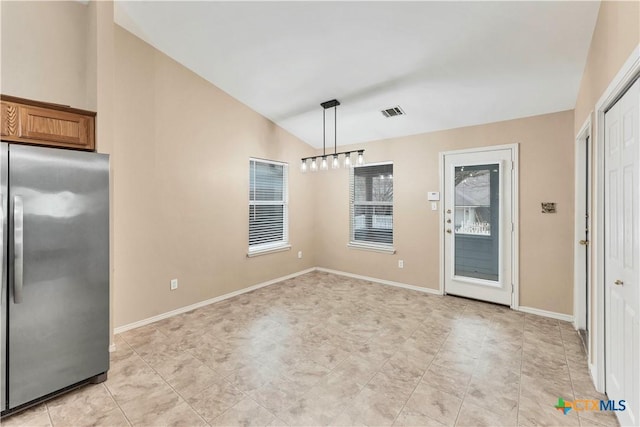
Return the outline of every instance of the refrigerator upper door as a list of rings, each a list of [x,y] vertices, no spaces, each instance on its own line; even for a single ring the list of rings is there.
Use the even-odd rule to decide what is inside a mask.
[[[0,304],[1,308],[0,313],[0,413],[6,409],[6,343],[7,333],[6,329],[7,323],[7,252],[7,199],[8,190],[7,186],[8,178],[8,145],[2,142],[0,145],[0,231],[1,235],[0,258],[1,269],[0,290]]]
[[[104,372],[108,371],[109,319],[109,165],[107,155],[49,148],[9,145],[9,205],[10,219],[8,301],[9,317],[8,356],[9,409],[13,408]]]

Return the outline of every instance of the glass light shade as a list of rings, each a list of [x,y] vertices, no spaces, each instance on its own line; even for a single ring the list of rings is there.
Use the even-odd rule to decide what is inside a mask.
[[[364,160],[364,156],[363,152],[358,152],[357,164],[360,165],[364,165],[365,161]]]
[[[328,165],[327,158],[328,157],[324,156],[322,158],[321,166],[321,170],[326,170],[328,169]]]
[[[338,155],[334,155],[333,157],[332,164],[332,168],[335,169],[339,168],[339,159]]]
[[[344,167],[347,168],[351,167],[351,162],[350,153],[346,153],[345,155],[344,162]]]
[[[307,172],[307,164],[306,159],[303,159],[301,162],[301,172],[303,173]]]
[[[312,158],[311,164],[310,167],[311,171],[317,171],[318,168],[316,158]]]

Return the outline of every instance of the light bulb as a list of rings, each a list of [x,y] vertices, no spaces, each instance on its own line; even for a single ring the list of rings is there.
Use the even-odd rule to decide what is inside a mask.
[[[322,159],[321,166],[321,170],[327,170],[328,168],[328,164],[326,156],[323,156]]]
[[[349,168],[351,165],[350,153],[346,153],[345,155],[344,162],[344,166],[345,168]]]
[[[311,164],[310,167],[311,171],[317,171],[318,167],[317,165],[316,158],[312,158]]]
[[[303,173],[307,172],[307,164],[306,159],[303,159],[301,163],[301,172]]]
[[[334,155],[333,157],[332,164],[332,168],[335,169],[339,168],[339,159],[338,155]]]
[[[359,151],[358,154],[357,164],[360,165],[364,165],[364,158],[363,151]]]

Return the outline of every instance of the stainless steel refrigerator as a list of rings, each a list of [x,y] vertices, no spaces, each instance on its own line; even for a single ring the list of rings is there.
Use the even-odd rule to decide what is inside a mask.
[[[84,382],[105,380],[109,364],[109,161],[107,155],[78,151],[1,143],[0,162],[2,245],[2,279],[0,324],[1,348],[0,412],[4,415],[18,410]]]

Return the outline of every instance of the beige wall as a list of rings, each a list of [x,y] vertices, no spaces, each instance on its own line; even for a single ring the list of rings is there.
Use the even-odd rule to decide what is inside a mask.
[[[313,181],[301,176],[298,166],[300,157],[313,152],[310,147],[123,29],[115,27],[115,151],[114,226],[115,234],[114,323],[116,327],[308,268],[316,265],[313,243]],[[248,242],[248,198],[249,156],[290,162],[290,239],[293,250],[252,258],[246,258]],[[178,278],[180,285],[177,291],[169,291],[170,278]],[[297,259],[298,250],[304,251],[303,259]]]
[[[592,130],[596,119],[593,114],[597,103],[611,82],[625,62],[640,43],[640,2],[602,1],[589,52],[587,62],[582,79],[575,108],[574,139],[588,118],[592,119]],[[590,319],[590,330],[595,332],[595,306],[592,305]],[[592,212],[592,235],[597,234],[597,212]],[[593,363],[596,358],[596,353],[593,346],[597,345],[595,338],[591,342],[590,357]],[[592,282],[592,303],[597,299],[595,282]],[[592,140],[597,144],[601,143],[596,135],[592,135]],[[591,245],[591,251],[595,250],[597,246]],[[591,168],[596,171],[595,162]],[[591,201],[596,197],[593,193]],[[594,188],[599,184],[595,181]],[[590,276],[595,278],[595,273]],[[596,157],[592,156],[594,162]],[[596,267],[592,264],[594,271]]]
[[[521,119],[367,143],[356,147],[366,148],[366,162],[394,161],[394,243],[397,253],[392,255],[347,248],[348,236],[348,174],[346,170],[317,173],[318,196],[316,200],[317,225],[317,260],[318,266],[435,289],[439,287],[439,211],[431,211],[427,196],[427,191],[439,191],[439,152],[483,146],[520,143],[520,305],[567,314],[572,314],[573,293],[573,111],[557,113]],[[541,214],[540,204],[544,200],[558,203],[558,214]],[[404,260],[404,269],[399,269],[396,263],[400,259]]]
[[[640,2],[634,1],[602,1],[596,25],[589,50],[587,62],[582,79],[575,108],[575,119],[574,134],[578,132],[594,109],[596,103],[619,70],[640,42]]]
[[[113,5],[98,7],[77,2],[2,2],[2,93],[98,110],[98,150],[111,153],[113,188],[113,326],[119,326],[316,265],[436,289],[439,281],[438,249],[438,211],[430,211],[425,192],[439,190],[438,153],[445,150],[519,142],[521,151],[520,180],[521,241],[520,258],[521,305],[568,314],[572,313],[573,183],[573,136],[617,70],[638,42],[638,2],[603,2],[574,112],[565,112],[365,144],[368,162],[392,160],[395,164],[396,256],[348,249],[348,178],[346,170],[302,176],[297,168],[300,157],[314,152],[311,148],[117,26],[110,25]],[[248,159],[251,155],[290,162],[292,251],[246,259]],[[557,215],[541,215],[540,201],[557,201],[559,208]],[[168,280],[175,277],[180,278],[180,290],[169,292]],[[25,33],[24,22],[42,22]],[[405,260],[405,269],[397,269],[397,259]],[[299,249],[305,251],[302,261],[295,257]]]
[[[93,21],[89,11],[90,7],[78,1],[2,1],[0,5],[2,9],[1,36],[2,41],[0,91],[5,94],[92,110],[96,110],[95,76],[95,40],[90,29]]]

